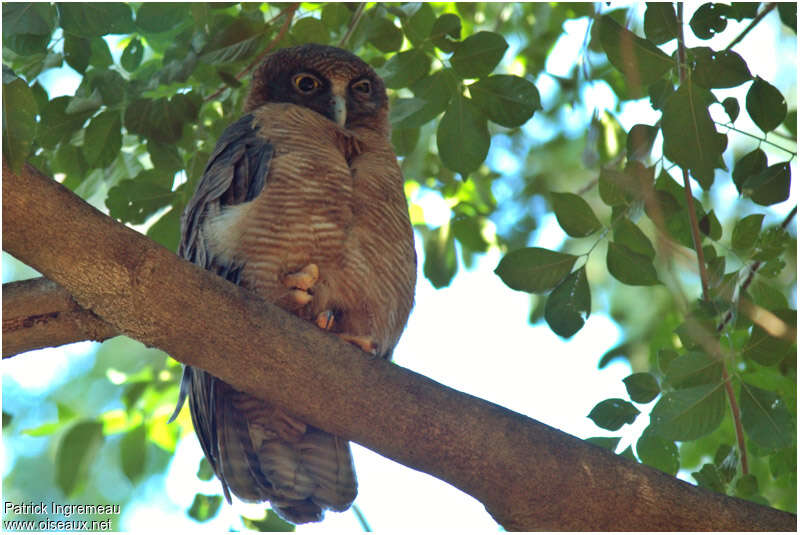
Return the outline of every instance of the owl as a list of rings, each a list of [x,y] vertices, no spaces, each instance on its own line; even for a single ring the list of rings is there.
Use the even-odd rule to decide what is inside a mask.
[[[310,328],[326,329],[375,356],[389,359],[412,309],[416,275],[416,255],[401,171],[390,143],[387,94],[382,80],[367,63],[343,49],[312,44],[275,51],[255,69],[242,116],[224,131],[183,214],[180,255],[308,321]],[[291,407],[279,407],[239,391],[205,371],[186,366],[176,413],[188,397],[194,427],[204,452],[230,502],[232,493],[247,502],[270,502],[274,511],[295,524],[322,520],[325,510],[346,511],[358,494],[349,442],[293,417]]]

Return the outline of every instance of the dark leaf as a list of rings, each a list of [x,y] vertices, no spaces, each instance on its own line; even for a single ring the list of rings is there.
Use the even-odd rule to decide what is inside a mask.
[[[321,19],[327,26],[333,30],[335,30],[343,26],[349,22],[352,15],[351,11],[346,4],[332,2],[330,3],[325,3],[322,9]]]
[[[692,170],[692,174],[698,179],[698,174],[704,176],[710,175],[713,181],[713,170],[722,151],[717,133],[707,107],[715,99],[709,91],[687,80],[666,101],[663,112],[662,129],[664,140],[663,150],[666,157],[680,166]],[[706,184],[701,183],[706,190]]]
[[[66,34],[64,38],[64,59],[69,65],[79,73],[84,74],[89,64],[89,60],[91,55],[91,46],[89,40],[70,34]]]
[[[417,99],[422,100],[424,104],[416,111],[408,115],[396,125],[401,128],[407,128],[420,127],[445,111],[452,97],[458,94],[458,82],[450,69],[443,69],[414,83],[410,88]]]
[[[132,72],[137,69],[140,64],[143,57],[144,48],[141,42],[138,38],[134,37],[124,49],[120,59],[120,63],[125,70],[129,72]]]
[[[544,293],[556,287],[570,272],[578,257],[537,247],[530,247],[516,250],[508,253],[502,258],[495,271],[507,286],[515,290],[536,293]]]
[[[626,246],[615,242],[608,243],[607,262],[607,266],[609,271],[616,279],[625,284],[632,285],[651,285],[660,284],[651,259],[646,256],[633,251]]]
[[[641,412],[629,402],[618,398],[614,398],[604,400],[596,405],[589,414],[588,417],[593,420],[595,424],[602,428],[613,431],[620,429],[625,424],[631,424]]]
[[[778,89],[760,77],[756,77],[747,94],[746,99],[746,110],[755,124],[764,132],[770,132],[782,123],[787,114],[787,104],[783,96]]]
[[[640,87],[650,85],[659,79],[674,66],[674,61],[651,42],[641,38],[621,26],[609,15],[604,15],[597,20],[600,42],[611,64],[624,75],[626,80],[635,93],[641,92]]]
[[[654,433],[648,427],[637,442],[636,447],[637,454],[643,463],[674,476],[678,472],[680,465],[680,459],[678,449],[674,442],[666,439]]]
[[[529,120],[536,110],[542,109],[538,90],[533,83],[521,77],[510,75],[494,75],[482,79],[469,86],[470,94],[474,101],[492,121],[506,127],[516,127],[520,126]]]
[[[146,219],[160,209],[170,204],[174,198],[174,194],[169,188],[158,184],[160,178],[156,172],[152,170],[142,172],[134,179],[126,179],[121,181],[109,190],[106,200],[106,205],[111,216],[124,222],[135,224],[144,223]]]
[[[653,375],[649,373],[635,373],[623,379],[626,388],[631,400],[637,403],[650,403],[661,391],[657,381]]]
[[[742,350],[745,358],[752,360],[763,366],[771,366],[780,363],[783,359],[792,354],[795,350],[795,345],[791,341],[780,338],[776,338],[766,331],[761,325],[755,324],[752,329],[750,336]],[[796,326],[796,311],[790,310],[775,310],[774,314],[778,316],[785,324],[791,327]],[[775,327],[780,329],[783,325],[777,325]]]
[[[452,13],[444,13],[437,18],[433,26],[431,33],[431,40],[435,46],[446,52],[452,52],[456,49],[457,43],[461,37],[461,19],[456,15]]]
[[[414,46],[418,46],[430,36],[433,27],[436,19],[433,9],[429,3],[425,2],[420,2],[415,12],[409,17],[401,20],[406,35],[409,40]]]
[[[722,105],[730,119],[731,122],[735,122],[738,117],[740,110],[740,106],[737,99],[734,97],[728,97],[723,100]]]
[[[738,159],[735,164],[732,174],[732,179],[740,193],[745,182],[749,180],[750,178],[759,174],[767,168],[767,157],[762,149],[758,148]]]
[[[780,19],[783,24],[789,28],[796,34],[797,32],[797,2],[778,2],[777,7]]]
[[[52,99],[47,105],[45,109],[41,111],[41,120],[38,125],[37,140],[43,147],[51,149],[55,147],[59,142],[81,129],[85,121],[92,115],[93,111],[88,111],[72,114],[68,114],[66,110],[72,98],[67,96],[63,96]]]
[[[479,78],[492,72],[502,58],[509,45],[503,36],[494,32],[480,31],[466,38],[458,47],[450,59],[451,66],[464,78]]]
[[[585,237],[590,235],[602,228],[602,224],[597,218],[589,204],[580,196],[570,193],[562,193],[552,192],[550,196],[552,205],[559,224],[566,233],[573,237]]]
[[[429,232],[424,238],[424,257],[423,274],[436,289],[448,286],[457,272],[457,262],[454,238],[448,227],[444,226]]]
[[[741,388],[739,401],[741,410],[742,424],[748,437],[760,447],[770,451],[774,451],[791,446],[796,440],[795,422],[793,416],[780,397],[774,393],[743,382]]]
[[[103,38],[98,37],[90,38],[90,46],[91,52],[90,61],[90,65],[98,69],[105,69],[112,65],[114,61],[107,43]]]
[[[91,463],[96,457],[96,453],[104,439],[101,423],[92,421],[82,421],[73,425],[64,435],[57,447],[55,460],[56,470],[55,478],[58,486],[66,496],[70,496],[87,477]]]
[[[677,389],[681,389],[705,385],[718,385],[722,376],[722,363],[709,357],[705,354],[697,351],[691,351],[671,360],[665,370],[665,379],[668,384]]]
[[[587,442],[596,445],[613,452],[615,451],[620,441],[620,437],[591,437],[583,440]]]
[[[643,233],[639,227],[627,218],[622,218],[615,224],[614,231],[614,242],[625,246],[632,251],[636,253],[644,256],[651,260],[655,258],[655,251],[649,238]]]
[[[648,2],[644,17],[644,29],[646,37],[656,45],[660,45],[677,37],[679,26],[675,10],[671,3],[652,2]]]
[[[727,26],[727,16],[729,15],[730,7],[724,4],[710,3],[706,3],[696,10],[689,23],[692,30],[696,36],[702,39],[711,39],[715,34],[724,30]]]
[[[420,136],[420,128],[400,128],[392,127],[391,139],[395,152],[398,156],[406,156],[412,153],[416,147]]]
[[[408,87],[415,82],[427,75],[430,69],[431,61],[430,57],[421,50],[413,49],[395,54],[381,69],[383,77],[387,87],[393,89]]]
[[[705,463],[699,472],[693,472],[692,475],[701,487],[707,488],[715,492],[723,494],[725,493],[725,487],[718,471],[716,467],[709,463]]]
[[[376,17],[370,20],[366,33],[367,40],[383,53],[398,51],[402,45],[403,39],[402,31],[398,28],[388,19],[381,17]]]
[[[131,33],[135,31],[130,7],[126,4],[118,3],[94,2],[90,3],[57,3],[61,25],[65,33],[69,33],[83,37],[89,37],[102,36],[108,34],[120,34]]]
[[[727,405],[722,385],[718,383],[677,390],[663,394],[651,413],[651,427],[653,432],[669,440],[687,441],[695,440],[712,432],[718,427],[724,417]]]
[[[187,19],[187,12],[185,4],[174,2],[143,2],[137,11],[136,16],[136,25],[146,32],[157,33],[169,30],[179,25]]]
[[[147,454],[147,431],[144,425],[142,424],[123,434],[120,444],[120,459],[123,472],[130,481],[134,483],[141,478],[144,472]]]
[[[750,214],[737,222],[732,233],[731,245],[734,250],[740,252],[745,252],[750,250],[755,244],[761,229],[761,227],[765,214]]]
[[[55,17],[50,5],[24,2],[7,2],[2,7],[2,20],[4,44],[6,39],[11,36],[23,34],[43,36],[48,40],[52,31]]]
[[[585,269],[582,267],[571,274],[558,285],[547,298],[544,315],[549,327],[557,334],[565,338],[570,337],[582,328],[591,311],[591,300],[590,289],[586,277]]]
[[[713,210],[711,210],[700,219],[698,223],[700,232],[715,241],[720,239],[722,235],[722,227]]]
[[[330,37],[328,28],[321,20],[315,17],[304,17],[299,19],[292,24],[291,34],[294,38],[297,44],[310,43],[327,43]]]
[[[35,118],[38,112],[38,107],[33,93],[28,85],[21,79],[14,76],[6,77],[6,68],[4,65],[4,75],[2,97],[2,110],[3,114],[2,129],[2,142],[3,154],[12,170],[18,171],[26,159],[31,150],[36,131],[36,123]],[[3,10],[7,9],[9,5],[4,5]]]
[[[181,227],[181,212],[174,207],[171,210],[161,216],[147,231],[146,235],[168,249],[173,251],[177,251]]]
[[[165,98],[155,99],[139,99],[131,103],[126,110],[124,123],[129,132],[140,135],[158,142],[168,144],[177,142],[181,137],[184,125],[196,119],[201,102],[201,98],[196,92],[185,94],[179,94],[169,99]]]
[[[715,52],[709,50],[709,53],[701,53],[696,56],[693,71],[693,80],[699,85],[706,88],[728,88],[738,86],[752,79],[752,76],[746,62],[735,52],[726,50]]]
[[[658,127],[651,126],[643,124],[635,124],[628,133],[626,149],[628,158],[634,160],[643,160],[649,157],[659,131]]]
[[[122,142],[120,114],[118,110],[106,110],[91,119],[85,131],[83,147],[83,153],[89,165],[95,167],[106,167],[115,159],[121,148]]]
[[[461,94],[453,97],[444,115],[439,122],[436,137],[438,152],[442,161],[448,168],[461,174],[464,178],[482,164],[488,154],[490,143],[490,138],[486,119],[472,101]]]
[[[763,206],[767,206],[785,201],[789,198],[791,179],[791,169],[788,161],[777,164],[768,167],[759,173],[746,179],[742,185],[742,195],[749,197],[755,203]]]

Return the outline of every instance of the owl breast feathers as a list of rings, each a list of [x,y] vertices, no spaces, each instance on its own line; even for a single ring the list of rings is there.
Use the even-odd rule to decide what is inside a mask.
[[[343,50],[318,44],[280,50],[268,56],[255,72],[243,116],[223,132],[184,215],[179,254],[311,322],[310,328],[325,328],[377,357],[390,358],[411,311],[416,275],[416,258],[402,176],[389,140],[388,102],[383,82],[365,62]],[[228,502],[231,492],[246,502],[270,501],[272,508],[289,521],[297,523],[322,520],[325,508],[343,512],[356,497],[356,479],[348,441],[306,424],[291,415],[291,407],[279,407],[245,394],[200,369],[185,367],[177,413],[187,396],[195,429],[206,456],[221,482]]]

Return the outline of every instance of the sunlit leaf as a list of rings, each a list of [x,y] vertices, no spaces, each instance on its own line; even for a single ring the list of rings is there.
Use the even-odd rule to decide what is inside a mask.
[[[91,421],[82,421],[72,426],[64,435],[58,445],[55,462],[56,468],[55,480],[57,484],[66,496],[70,496],[82,482],[86,479],[91,461],[95,459],[96,452],[104,439],[102,432],[102,423]]]
[[[205,522],[216,516],[220,508],[222,500],[222,496],[218,495],[207,495],[198,493],[195,496],[193,503],[187,512],[188,516],[200,522]]]
[[[143,476],[147,455],[146,427],[142,424],[127,432],[123,436],[120,443],[120,460],[123,472],[130,481],[134,483]]]

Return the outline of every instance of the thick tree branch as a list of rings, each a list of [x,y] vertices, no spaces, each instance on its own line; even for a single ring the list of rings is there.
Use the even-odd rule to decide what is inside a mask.
[[[2,353],[5,358],[30,350],[61,345],[86,340],[102,341],[118,334],[116,329],[91,312],[80,307],[66,290],[57,284],[45,278],[38,278],[3,284],[2,301]]]
[[[454,390],[391,363],[369,357],[356,348],[263,301],[251,293],[181,259],[159,245],[101,214],[62,186],[28,166],[16,175],[3,164],[3,248],[67,289],[77,302],[115,326],[121,332],[164,350],[182,362],[208,370],[239,389],[285,407],[308,422],[355,441],[405,465],[443,479],[480,500],[494,518],[508,530],[795,530],[796,516],[704,490],[611,453],[497,405]]]

